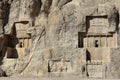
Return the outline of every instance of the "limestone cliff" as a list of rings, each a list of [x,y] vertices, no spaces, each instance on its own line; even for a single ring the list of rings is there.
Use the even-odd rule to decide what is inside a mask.
[[[1,72],[1,76],[21,76],[25,77],[25,76],[54,77],[71,77],[92,78],[120,78],[120,72],[119,64],[120,66],[119,58],[120,54],[119,50],[119,43],[120,39],[119,35],[119,22],[120,0],[0,0],[0,32],[1,36],[0,41],[1,41],[0,48]]]

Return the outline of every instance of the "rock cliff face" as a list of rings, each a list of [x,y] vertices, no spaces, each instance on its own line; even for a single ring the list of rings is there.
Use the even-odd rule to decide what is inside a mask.
[[[120,64],[119,58],[120,54],[119,50],[119,43],[120,39],[119,35],[119,22],[120,0],[0,0],[0,42],[0,49],[1,71],[1,76],[13,76],[17,77],[18,76],[27,77],[31,76],[46,77],[71,77],[92,78],[120,78],[119,66]]]

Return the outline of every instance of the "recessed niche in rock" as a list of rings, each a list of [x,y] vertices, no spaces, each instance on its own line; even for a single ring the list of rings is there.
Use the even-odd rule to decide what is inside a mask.
[[[31,35],[27,33],[27,31],[29,27],[28,21],[20,21],[19,23],[15,25],[16,29],[16,37],[18,38],[18,42],[16,46],[16,48],[29,48],[30,47],[32,42],[31,39]],[[21,22],[22,22],[22,23],[21,24]]]
[[[7,35],[5,39],[6,48],[7,47],[15,48],[16,42],[17,44],[17,38],[12,36]]]
[[[13,26],[12,27],[11,34],[8,34],[4,35],[3,43],[4,47],[5,45],[6,51],[3,51],[5,52],[1,54],[6,56],[6,58],[23,58],[25,56],[26,50],[27,48],[28,50],[31,46],[31,41],[32,43],[31,38],[31,37],[28,33],[27,35],[28,23],[27,25],[28,21],[17,21],[19,22],[14,22]]]
[[[8,47],[7,50],[7,58],[13,58],[11,59],[18,58],[19,57],[16,49]]]
[[[108,20],[107,15],[103,16],[86,16],[86,32],[78,32],[78,47],[86,47],[84,48],[91,47],[97,47],[95,48],[100,47],[111,47],[109,48],[113,47],[117,47],[117,32],[115,33],[109,33],[109,27],[110,29],[109,25],[110,27]]]
[[[116,32],[111,32],[108,30],[113,29],[109,26],[111,26],[109,22],[109,19],[107,15],[99,15],[101,16],[97,15],[99,16],[86,16],[86,32],[78,32],[78,47],[81,48],[85,48],[86,50],[86,68],[87,74],[85,74],[89,77],[103,78],[102,77],[104,76],[102,75],[104,71],[102,68],[103,66],[102,62],[110,62],[110,49],[113,48],[117,47],[117,29]],[[110,31],[114,31],[116,30],[112,30]],[[112,28],[114,29],[115,26]]]

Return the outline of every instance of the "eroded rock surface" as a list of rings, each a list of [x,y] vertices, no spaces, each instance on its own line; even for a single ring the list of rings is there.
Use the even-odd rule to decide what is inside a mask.
[[[119,75],[120,73],[118,72],[119,68],[119,44],[120,39],[119,35],[119,15],[120,7],[119,0],[0,0],[0,34],[4,36],[0,37],[1,44],[0,45],[0,53],[1,67],[7,76],[12,76],[16,77],[20,76],[25,77],[33,76],[42,77],[69,77],[92,78],[120,78]]]

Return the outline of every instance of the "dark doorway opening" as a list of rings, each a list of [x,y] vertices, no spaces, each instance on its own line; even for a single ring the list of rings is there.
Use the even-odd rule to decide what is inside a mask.
[[[8,48],[7,51],[7,58],[18,58],[18,54],[16,49]]]
[[[99,43],[98,40],[95,40],[95,47],[99,47]]]
[[[91,55],[89,51],[87,49],[86,54],[86,61],[91,61]]]
[[[79,32],[78,35],[78,46],[79,48],[83,48],[84,46],[84,41],[85,33],[81,32]]]

